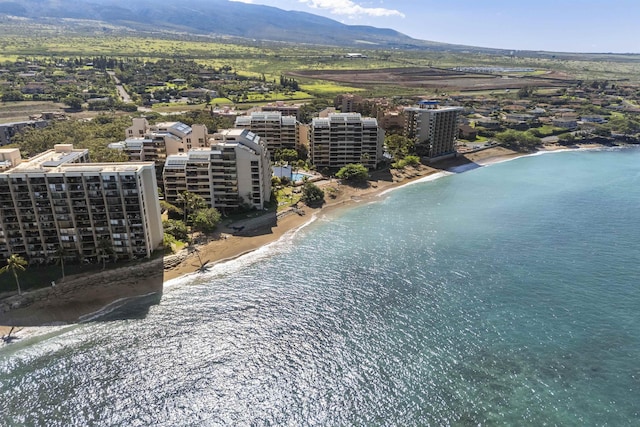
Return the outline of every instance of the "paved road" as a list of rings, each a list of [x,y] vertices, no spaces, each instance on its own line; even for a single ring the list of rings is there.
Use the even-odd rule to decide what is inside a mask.
[[[116,88],[119,95],[121,99],[124,103],[132,103],[131,98],[122,85],[118,78],[116,77],[115,72],[111,71],[107,71],[107,73],[113,80],[116,85]]]

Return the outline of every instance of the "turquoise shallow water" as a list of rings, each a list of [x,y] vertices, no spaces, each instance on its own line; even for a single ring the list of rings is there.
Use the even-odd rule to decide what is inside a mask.
[[[640,149],[606,151],[570,152],[523,158],[399,189],[379,200],[314,222],[289,238],[241,259],[217,267],[208,275],[180,281],[167,290],[160,301],[143,319],[118,320],[126,313],[114,313],[101,321],[62,329],[0,348],[0,425],[486,425],[640,425],[640,279],[637,213],[640,202]],[[135,303],[126,308],[135,313]]]

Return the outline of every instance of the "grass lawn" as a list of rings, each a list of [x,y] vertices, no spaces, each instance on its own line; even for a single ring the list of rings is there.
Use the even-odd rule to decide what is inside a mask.
[[[569,130],[567,129],[553,126],[549,125],[544,125],[540,127],[528,130],[529,134],[533,134],[536,136],[543,137],[561,134],[561,133],[565,133]],[[537,135],[536,135],[531,131],[536,131]]]
[[[202,110],[206,105],[202,103],[198,104],[176,103],[160,103],[152,105],[152,110],[158,112],[176,113],[177,112],[195,110]]]
[[[360,92],[364,89],[359,88],[341,85],[335,83],[323,81],[319,81],[313,83],[301,84],[300,88],[307,92],[320,97],[328,95],[334,95],[342,93],[351,92]]]
[[[280,92],[258,93],[248,93],[247,96],[246,102],[260,102],[278,100],[294,100],[309,99],[313,96],[305,92],[299,91],[293,92]]]
[[[209,104],[215,106],[216,104],[221,105],[233,105],[234,103],[230,99],[226,98],[212,98]]]
[[[276,193],[276,197],[278,204],[277,211],[285,210],[292,205],[296,203],[301,199],[302,193],[293,193],[294,187],[287,186],[277,190]],[[300,190],[301,188],[300,186],[295,189]]]
[[[477,136],[475,140],[468,140],[459,138],[456,140],[460,143],[469,144],[480,144],[484,143],[488,141],[488,138],[483,136]]]

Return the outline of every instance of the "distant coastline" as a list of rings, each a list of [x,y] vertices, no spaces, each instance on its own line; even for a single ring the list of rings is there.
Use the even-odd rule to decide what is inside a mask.
[[[437,168],[424,165],[395,172],[392,179],[380,179],[380,172],[374,172],[366,188],[351,187],[334,181],[326,181],[319,184],[326,189],[330,186],[339,187],[339,194],[333,199],[326,196],[327,202],[321,207],[303,207],[304,216],[292,209],[279,215],[277,222],[273,227],[256,228],[246,235],[234,235],[232,229],[223,227],[215,240],[197,246],[198,254],[186,253],[175,266],[169,268],[158,260],[101,273],[108,278],[108,284],[103,280],[96,280],[96,275],[74,278],[58,285],[56,290],[42,289],[26,293],[21,303],[16,296],[0,301],[0,335],[6,335],[12,326],[25,327],[69,324],[91,320],[104,314],[104,310],[115,302],[157,293],[159,299],[163,291],[197,274],[201,267],[200,260],[205,261],[210,268],[239,258],[288,236],[322,216],[330,215],[333,211],[376,200],[392,191],[402,187],[526,156],[566,151],[609,148],[611,144],[581,144],[573,147],[549,145],[536,152],[518,152],[500,147],[492,147],[435,165]]]

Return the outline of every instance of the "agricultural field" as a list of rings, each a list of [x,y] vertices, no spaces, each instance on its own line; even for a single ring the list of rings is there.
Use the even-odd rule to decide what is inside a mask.
[[[208,105],[235,105],[240,108],[276,101],[307,102],[315,99],[327,101],[342,93],[355,93],[366,98],[382,97],[391,98],[464,94],[474,96],[515,97],[520,88],[536,88],[538,95],[553,95],[562,90],[580,85],[582,81],[598,80],[632,87],[640,82],[640,55],[555,54],[542,52],[518,52],[510,56],[440,51],[361,48],[366,57],[354,59],[344,57],[349,50],[340,47],[300,45],[233,39],[162,35],[157,37],[106,33],[93,35],[69,33],[43,27],[15,33],[0,27],[0,63],[44,63],[55,64],[59,61],[74,61],[76,66],[57,69],[49,65],[48,74],[55,79],[77,79],[77,88],[65,87],[66,92],[53,91],[39,97],[61,103],[75,97],[89,98],[79,90],[91,91],[92,97],[116,97],[115,86],[103,73],[112,68],[138,106],[152,107],[154,111],[181,111],[204,108]],[[189,88],[204,88],[217,91],[217,98],[181,100],[178,91]],[[87,58],[104,58],[112,64],[98,69],[85,64]],[[496,69],[496,72],[473,72],[474,68]],[[170,83],[174,78],[185,79],[185,85]],[[36,99],[25,94],[23,100]],[[292,81],[283,84],[283,77]]]
[[[550,88],[558,88],[577,83],[565,74],[549,71],[538,76],[527,76],[513,77],[491,74],[485,74],[455,71],[448,69],[411,67],[373,70],[337,70],[295,71],[288,73],[296,77],[329,81],[338,84],[349,84],[363,86],[372,86],[391,85],[409,88],[432,89],[436,88],[452,92],[518,89],[525,87]]]
[[[236,40],[178,37],[167,35],[160,37],[136,36],[67,34],[45,28],[35,28],[24,34],[2,33],[0,39],[0,61],[9,60],[14,61],[21,57],[54,57],[70,58],[80,56],[108,56],[122,58],[143,58],[147,60],[174,58],[192,59],[205,65],[216,67],[228,65],[237,71],[251,75],[264,75],[268,78],[277,76],[287,71],[304,70],[332,70],[370,69],[429,66],[443,68],[462,66],[497,66],[534,68],[535,74],[550,70],[566,72],[576,79],[614,79],[629,78],[637,81],[640,77],[640,55],[586,54],[557,54],[541,52],[519,52],[510,56],[497,56],[470,52],[466,53],[434,51],[363,49],[368,59],[348,59],[343,56],[349,52],[347,48]]]

